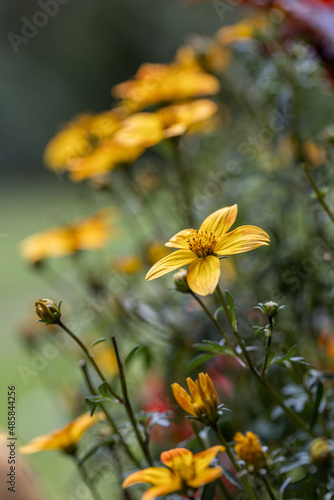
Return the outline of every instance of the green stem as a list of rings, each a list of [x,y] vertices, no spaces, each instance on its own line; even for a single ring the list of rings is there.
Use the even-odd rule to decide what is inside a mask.
[[[272,316],[269,316],[269,335],[267,339],[267,346],[265,346],[269,349],[271,345],[273,330],[273,320]],[[267,364],[269,359],[269,355],[266,351],[265,358],[261,374],[261,378],[263,378],[266,376]]]
[[[55,324],[58,324],[65,332],[69,334],[72,338],[80,347],[86,355],[89,360],[102,381],[106,384],[108,390],[113,397],[121,403],[124,404],[124,402],[121,397],[116,394],[109,383],[104,375],[96,363],[93,356],[82,341],[60,320]]]
[[[148,444],[143,438],[139,429],[137,423],[131,404],[128,394],[127,385],[124,371],[124,367],[122,361],[120,357],[118,348],[116,340],[113,335],[112,340],[118,365],[120,381],[123,395],[124,405],[129,419],[139,444],[147,461],[150,466],[153,466],[153,461],[151,457],[149,449]]]
[[[116,424],[113,418],[107,410],[103,403],[98,403],[105,414],[107,419],[109,422],[113,432],[118,436],[120,442],[131,460],[140,468],[140,464],[138,460],[134,455],[118,429]],[[82,360],[78,363],[83,372],[84,377],[87,383],[88,388],[93,395],[97,395],[97,391],[94,388],[89,375],[87,368],[86,361]],[[108,443],[103,443],[104,445]]]
[[[234,353],[240,360],[240,356],[232,343],[225,333],[223,329],[219,323],[212,314],[201,299],[194,292],[190,291],[191,294],[200,305],[204,311],[210,319],[213,322],[228,346]]]
[[[219,442],[226,448],[226,452],[236,472],[240,472],[240,467],[237,463],[232,452],[231,451],[224,437],[220,431],[216,423],[215,425],[212,425],[212,429],[214,432]],[[250,499],[255,500],[256,500],[256,498],[254,494],[245,477],[243,476],[239,478],[241,482]]]
[[[265,485],[266,489],[271,500],[277,500],[276,496],[266,476],[260,475],[260,476],[262,480]]]
[[[333,223],[334,221],[334,214],[326,202],[324,198],[324,194],[320,191],[315,182],[306,164],[305,163],[302,167],[314,191],[318,201],[324,210],[328,215],[331,219]]]
[[[261,377],[261,376],[253,364],[245,345],[238,332],[237,327],[235,329],[233,326],[232,318],[222,292],[218,284],[216,290],[217,294],[220,301],[225,312],[226,312],[226,316],[230,324],[239,345],[244,355],[247,362],[249,368],[258,380],[264,387],[272,398],[283,410],[297,426],[302,429],[311,436],[315,437],[314,432],[309,429],[307,425],[294,411],[287,407],[275,390],[269,383],[266,379]]]

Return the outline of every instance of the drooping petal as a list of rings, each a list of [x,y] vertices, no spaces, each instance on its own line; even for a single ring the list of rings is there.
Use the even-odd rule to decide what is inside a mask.
[[[196,416],[196,414],[193,407],[192,399],[185,389],[178,384],[176,383],[175,383],[171,385],[173,392],[173,394],[176,400],[181,407],[183,409],[188,413],[194,416]]]
[[[223,470],[219,467],[215,467],[211,468],[208,468],[200,474],[196,476],[193,480],[189,480],[188,482],[188,486],[195,488],[199,488],[200,486],[214,481],[220,477],[221,477]]]
[[[184,468],[190,467],[193,461],[193,456],[192,452],[187,449],[183,448],[176,448],[161,453],[160,460],[161,458],[161,462],[172,470],[180,470]]]
[[[187,242],[194,232],[194,230],[192,229],[184,229],[186,230],[182,230],[176,234],[165,244],[167,247],[176,248],[189,249],[188,243]]]
[[[270,240],[269,235],[259,227],[248,225],[240,227],[229,233],[222,236],[217,243],[214,249],[214,252],[221,256],[243,253],[257,248],[263,245],[268,245]]]
[[[147,280],[155,279],[161,276],[181,267],[189,264],[197,258],[195,254],[189,250],[177,250],[159,261],[150,269],[145,278]]]
[[[151,488],[148,489],[143,495],[141,500],[154,500],[154,499],[163,495],[167,495],[174,492],[180,491],[182,488],[182,484],[181,480],[176,479],[167,484],[158,486]]]
[[[194,455],[194,459],[195,469],[196,475],[201,473],[209,466],[212,461],[217,455],[220,451],[221,452],[225,451],[225,447],[220,445],[216,445],[206,450],[201,452]]]
[[[149,483],[155,486],[163,485],[171,481],[171,471],[163,467],[149,467],[149,468],[134,472],[124,479],[122,487],[125,488],[134,484],[141,483]]]
[[[198,258],[189,266],[187,276],[188,284],[190,288],[193,292],[198,294],[202,296],[205,296],[214,292],[219,280],[220,274],[220,262],[218,258],[214,256],[210,255],[204,258]]]
[[[224,234],[228,231],[235,221],[237,216],[237,205],[235,205],[228,207],[223,208],[213,213],[206,218],[200,227],[199,231],[216,232],[218,237],[222,236]]]

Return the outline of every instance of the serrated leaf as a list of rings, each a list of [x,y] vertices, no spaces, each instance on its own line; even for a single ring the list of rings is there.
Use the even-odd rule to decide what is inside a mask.
[[[127,366],[131,361],[135,355],[140,346],[138,345],[136,345],[128,352],[129,353],[125,356],[124,361],[125,366]]]
[[[230,309],[231,314],[232,318],[232,322],[233,330],[237,329],[236,328],[236,318],[235,309],[234,300],[231,294],[227,289],[225,292]]]
[[[101,338],[95,341],[91,344],[90,349],[91,349],[98,344],[103,342],[107,340],[106,338]]]

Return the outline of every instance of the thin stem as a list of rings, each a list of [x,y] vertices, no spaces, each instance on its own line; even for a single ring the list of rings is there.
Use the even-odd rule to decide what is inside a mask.
[[[320,191],[315,182],[311,174],[307,165],[305,164],[304,163],[302,167],[314,191],[316,195],[318,201],[324,210],[328,215],[334,223],[334,214],[330,207],[328,205],[324,198],[324,194]]]
[[[93,356],[79,337],[77,337],[60,319],[57,323],[63,330],[71,336],[84,352],[102,381],[106,384],[108,390],[113,397],[121,403],[124,404],[124,402],[121,397],[116,394],[109,383],[104,375],[96,363]]]
[[[217,294],[224,309],[224,312],[226,309],[226,316],[230,324],[239,345],[246,359],[249,368],[259,381],[265,388],[271,397],[284,411],[296,425],[302,429],[307,433],[315,437],[314,432],[309,429],[307,425],[294,411],[287,407],[275,390],[269,383],[266,379],[261,377],[261,376],[253,364],[245,345],[238,332],[237,327],[234,328],[231,315],[219,285],[218,285],[216,289]]]
[[[103,403],[99,403],[99,404],[111,426],[112,430],[118,437],[120,442],[124,448],[126,452],[133,462],[139,467],[141,466],[138,460],[134,455],[118,429],[116,424],[113,418],[107,410]],[[86,361],[82,360],[78,363],[83,372],[84,377],[87,383],[88,388],[93,395],[98,395],[92,384],[87,368]]]
[[[153,461],[150,454],[148,445],[143,438],[139,429],[137,423],[131,404],[128,394],[127,385],[124,371],[124,367],[122,361],[120,357],[118,348],[116,340],[113,335],[112,340],[114,348],[119,371],[119,374],[122,391],[124,404],[127,414],[132,426],[139,444],[148,463],[151,467],[153,465]]]
[[[215,425],[212,425],[212,429],[214,432],[219,442],[226,448],[226,452],[236,472],[240,472],[240,467],[237,463],[224,437],[220,431],[216,423]],[[252,500],[257,500],[245,477],[243,475],[240,479],[244,488],[248,495]]]
[[[269,335],[267,339],[267,346],[266,344],[267,349],[269,349],[271,345],[272,338],[273,332],[273,320],[272,316],[269,316]],[[266,351],[265,358],[261,374],[261,378],[264,378],[266,374],[268,359],[269,361],[269,355]]]
[[[194,292],[190,291],[191,294],[200,305],[212,322],[213,322],[228,346],[234,353],[240,360],[240,356],[232,343],[225,333],[223,329],[219,323],[212,314],[201,299]]]
[[[267,490],[269,496],[271,500],[277,500],[276,496],[266,476],[261,475],[262,480],[264,483]]]

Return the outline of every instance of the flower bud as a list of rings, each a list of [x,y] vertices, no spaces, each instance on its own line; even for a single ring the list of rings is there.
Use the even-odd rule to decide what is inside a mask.
[[[312,461],[315,465],[319,467],[323,467],[329,464],[332,458],[333,454],[333,449],[329,442],[325,439],[320,437],[313,440],[310,445],[308,450]]]
[[[258,307],[257,308],[262,311],[263,314],[268,317],[272,318],[276,316],[281,309],[281,308],[277,303],[272,301],[269,301],[265,303],[260,303]]]
[[[39,322],[43,322],[47,325],[54,324],[58,323],[61,317],[61,313],[60,309],[61,301],[57,307],[55,302],[49,299],[38,299],[35,304],[35,308],[36,312],[40,319]]]
[[[187,272],[185,269],[181,269],[176,273],[174,274],[173,279],[174,284],[177,290],[178,291],[184,293],[189,293],[190,289],[187,280]]]

